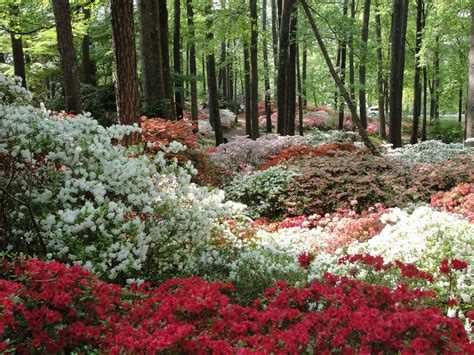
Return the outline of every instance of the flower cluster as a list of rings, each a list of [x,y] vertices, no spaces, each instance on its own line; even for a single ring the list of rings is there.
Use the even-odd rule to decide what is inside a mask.
[[[248,353],[255,351],[292,353],[309,351],[314,352],[338,351],[343,352],[445,352],[460,351],[466,353],[474,351],[461,322],[444,316],[439,309],[425,305],[431,297],[431,293],[401,286],[394,290],[328,274],[320,281],[315,281],[301,289],[286,286],[282,281],[265,291],[263,297],[254,301],[253,306],[247,307],[231,303],[226,293],[232,292],[232,285],[216,282],[210,283],[198,278],[172,279],[154,288],[146,284],[134,285],[125,289],[99,281],[89,273],[77,266],[70,268],[58,263],[46,263],[34,260],[8,262],[3,259],[0,299],[4,306],[1,310],[0,345],[2,351],[25,353],[29,351],[48,352],[76,351],[81,352],[100,351],[116,354],[124,352],[210,352],[214,351]]]
[[[447,192],[438,192],[431,200],[431,206],[450,212],[454,213],[458,213],[465,216],[472,223],[474,223],[474,184],[464,183],[455,187],[451,190]]]
[[[474,148],[462,145],[464,144],[454,143],[446,144],[440,141],[430,140],[411,145],[405,145],[404,147],[395,149],[389,149],[386,153],[386,155],[400,160],[412,162],[433,163],[451,159],[457,155],[472,154],[474,153]]]

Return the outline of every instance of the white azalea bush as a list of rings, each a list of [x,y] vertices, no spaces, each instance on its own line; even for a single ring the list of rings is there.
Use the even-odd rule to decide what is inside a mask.
[[[281,207],[284,201],[285,195],[289,185],[294,182],[294,177],[298,175],[296,171],[281,166],[277,166],[261,171],[256,171],[250,174],[237,174],[230,183],[224,187],[227,197],[232,200],[240,201],[248,206],[248,215],[253,218],[258,218],[261,216],[271,217],[278,216],[281,212]]]
[[[411,162],[432,163],[436,163],[440,161],[451,159],[459,155],[470,154],[474,154],[474,147],[470,147],[459,143],[452,143],[448,144],[435,140],[430,140],[422,142],[413,145],[409,144],[401,148],[387,150],[386,155],[401,160]]]
[[[165,153],[185,149],[177,142],[155,154],[146,154],[141,146],[126,148],[115,143],[126,134],[139,131],[138,127],[124,126],[102,127],[87,114],[57,119],[30,106],[0,105],[0,153],[2,160],[0,173],[3,220],[1,233],[7,238],[2,239],[2,248],[70,262],[78,262],[93,270],[110,278],[140,274],[158,278],[177,269],[190,254],[200,252],[209,239],[219,217],[240,213],[242,206],[234,203],[225,203],[223,191],[213,191],[190,183],[191,174],[196,172],[190,163],[180,167],[176,160],[165,160]]]

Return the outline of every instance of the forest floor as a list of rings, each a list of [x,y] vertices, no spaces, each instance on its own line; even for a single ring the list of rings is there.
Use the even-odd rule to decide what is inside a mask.
[[[238,123],[233,128],[228,131],[224,133],[225,138],[229,140],[234,137],[237,136],[245,136],[246,134],[245,121],[245,113],[242,113],[237,116]]]

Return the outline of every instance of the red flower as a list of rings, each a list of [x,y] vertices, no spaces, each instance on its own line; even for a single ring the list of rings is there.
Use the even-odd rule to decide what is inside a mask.
[[[446,259],[444,259],[441,263],[441,267],[439,268],[439,272],[446,275],[450,274],[451,270],[448,265],[449,263],[450,262]]]
[[[451,307],[452,307],[458,304],[457,300],[454,298],[450,298],[448,302],[448,306]]]
[[[458,270],[462,270],[467,268],[468,264],[464,261],[462,261],[457,259],[453,259],[452,261],[451,259],[451,265],[453,269]]]
[[[314,260],[315,256],[310,253],[303,253],[298,256],[298,261],[301,267],[305,269],[307,269],[312,261]]]

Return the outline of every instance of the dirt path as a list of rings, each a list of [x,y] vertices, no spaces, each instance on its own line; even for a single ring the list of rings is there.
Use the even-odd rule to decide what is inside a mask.
[[[224,134],[225,138],[229,140],[234,137],[237,136],[245,136],[246,134],[245,121],[245,114],[242,113],[237,116],[238,122],[234,128]]]

